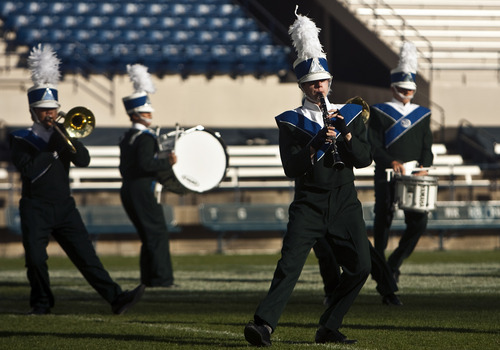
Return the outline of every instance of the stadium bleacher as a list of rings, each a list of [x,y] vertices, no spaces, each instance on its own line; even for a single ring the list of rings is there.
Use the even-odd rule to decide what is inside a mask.
[[[500,1],[495,0],[483,1],[449,0],[421,0],[417,1],[407,0],[341,0],[344,5],[383,40],[397,52],[403,39],[413,41],[420,51],[422,56],[427,59],[421,62],[422,67],[438,70],[499,70],[498,51],[500,43]]]
[[[220,74],[243,75],[252,74],[260,76],[273,75],[290,69],[290,47],[275,42],[268,31],[260,28],[256,20],[246,14],[242,7],[228,0],[153,1],[149,0],[137,1],[64,1],[42,0],[3,1],[0,6],[0,17],[3,22],[3,31],[16,34],[8,42],[8,49],[14,52],[19,47],[31,47],[41,42],[51,44],[62,61],[61,70],[63,74],[75,72],[100,73],[107,71],[113,74],[123,74],[128,63],[144,63],[152,74],[200,74],[215,75]],[[179,45],[175,50],[171,45]]]

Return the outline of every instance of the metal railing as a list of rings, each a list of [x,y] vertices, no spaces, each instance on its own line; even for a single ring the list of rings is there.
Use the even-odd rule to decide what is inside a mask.
[[[414,36],[426,43],[428,50],[428,56],[422,50],[417,47],[417,50],[422,58],[423,58],[428,62],[429,68],[429,75],[428,79],[431,83],[433,72],[433,62],[432,58],[434,49],[430,40],[419,32],[419,30],[409,23],[405,18],[400,15],[389,5],[382,0],[370,1],[369,3],[364,0],[358,0],[358,3],[371,9],[373,14],[374,22],[373,31],[383,39],[378,28],[378,23],[383,22],[385,27],[391,29],[397,33],[401,41],[406,41],[406,33],[408,29],[414,32]],[[395,17],[401,21],[401,25],[399,27],[392,24],[383,16],[378,14],[380,8],[386,9],[390,12],[390,16]],[[349,10],[354,13],[352,9],[354,6],[352,1],[346,0],[339,0]]]

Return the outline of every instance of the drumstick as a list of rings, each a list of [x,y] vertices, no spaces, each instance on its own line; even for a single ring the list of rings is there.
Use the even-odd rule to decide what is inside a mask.
[[[178,139],[179,132],[180,126],[179,128],[179,123],[176,123],[176,131],[175,135],[174,142],[172,150],[175,151],[175,146]]]

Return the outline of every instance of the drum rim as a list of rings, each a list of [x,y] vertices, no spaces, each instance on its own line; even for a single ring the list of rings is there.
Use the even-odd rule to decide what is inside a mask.
[[[426,175],[421,176],[411,175],[395,175],[393,180],[400,182],[405,182],[405,180],[407,180],[411,182],[427,182],[425,181],[432,182],[437,182],[439,177]]]

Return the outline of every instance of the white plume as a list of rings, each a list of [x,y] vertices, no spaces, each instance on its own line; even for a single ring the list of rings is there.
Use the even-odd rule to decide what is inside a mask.
[[[297,52],[298,60],[305,60],[310,58],[319,57],[327,58],[324,52],[318,36],[321,29],[316,27],[315,23],[310,19],[308,17],[297,14],[298,5],[295,12],[297,18],[293,24],[290,27],[288,32],[292,39],[293,45]]]
[[[411,72],[416,73],[418,66],[418,62],[417,64],[418,58],[417,51],[415,45],[411,42],[405,41],[402,46],[400,52],[400,58],[398,66],[398,70],[404,72]]]
[[[144,65],[138,64],[130,65],[130,63],[127,67],[127,71],[129,75],[131,81],[132,81],[135,92],[141,92],[154,93],[156,90],[152,81],[151,76],[148,72],[148,68]]]
[[[37,85],[48,84],[57,85],[60,79],[59,65],[60,61],[50,45],[43,46],[39,43],[38,46],[33,48],[28,58],[28,67],[31,72],[31,78],[35,86]]]

